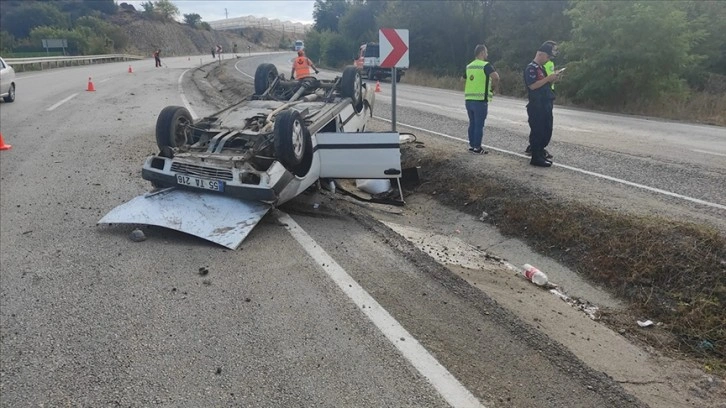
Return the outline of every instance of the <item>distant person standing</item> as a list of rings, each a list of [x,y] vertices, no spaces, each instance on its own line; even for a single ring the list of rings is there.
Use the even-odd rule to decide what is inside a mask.
[[[160,67],[162,66],[160,58],[160,49],[157,49],[153,54],[155,61],[155,67]]]
[[[555,66],[554,62],[551,57],[543,66],[544,70],[545,76],[549,75],[555,72]],[[558,51],[556,46],[556,42],[549,40],[543,44],[549,44],[553,45],[553,57],[557,57]],[[531,155],[531,141],[525,150],[525,154]],[[554,158],[545,148],[545,156],[548,160]],[[550,83],[550,87],[554,94],[555,86],[554,82]],[[531,139],[531,132],[530,137]]]
[[[492,64],[485,60],[488,56],[488,49],[484,44],[480,44],[475,47],[475,59],[466,66],[465,101],[465,105],[469,120],[468,132],[469,146],[469,151],[474,154],[485,154],[489,152],[482,148],[485,122],[488,112],[488,102],[492,100],[493,92],[493,83],[499,82],[499,76]]]
[[[211,51],[213,59],[215,59],[216,58],[215,47],[214,48],[213,46]]]
[[[555,96],[550,84],[559,79],[559,70],[547,75],[543,65],[555,55],[557,45],[552,42],[546,42],[540,46],[532,62],[525,68],[523,77],[528,94],[527,112],[530,129],[531,165],[543,167],[549,167],[553,164],[547,157],[546,147],[551,139],[553,126],[553,103]]]
[[[311,60],[305,56],[304,50],[299,50],[297,53],[298,57],[293,60],[293,64],[291,73],[291,77],[297,80],[307,77],[311,76],[310,71],[311,67],[317,75],[319,72]]]

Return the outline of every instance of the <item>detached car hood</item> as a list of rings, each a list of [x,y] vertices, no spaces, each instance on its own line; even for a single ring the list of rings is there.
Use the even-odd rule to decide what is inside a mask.
[[[168,228],[196,236],[231,249],[236,250],[251,231],[270,209],[271,205],[264,203],[242,200],[217,194],[169,188],[139,196],[113,209],[100,220],[97,224],[146,224]]]

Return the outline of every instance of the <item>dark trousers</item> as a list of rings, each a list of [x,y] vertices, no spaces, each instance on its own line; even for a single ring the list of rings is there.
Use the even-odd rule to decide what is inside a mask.
[[[483,141],[485,121],[488,113],[488,101],[466,100],[465,103],[469,120],[468,132],[469,146],[473,148],[480,148]]]
[[[530,130],[529,143],[533,152],[539,151],[543,151],[550,141],[552,136],[553,126],[553,101],[550,99],[540,99],[542,100],[530,101],[527,106],[528,120]]]
[[[161,67],[162,64],[161,63],[160,58],[155,58],[155,67]]]

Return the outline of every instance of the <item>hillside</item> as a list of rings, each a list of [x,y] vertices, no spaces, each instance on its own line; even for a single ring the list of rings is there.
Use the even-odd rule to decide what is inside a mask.
[[[222,46],[225,52],[232,52],[236,43],[238,52],[268,50],[279,49],[292,43],[292,39],[282,37],[280,32],[265,29],[253,28],[231,31],[223,31],[196,29],[177,22],[167,22],[145,19],[136,15],[121,12],[109,18],[108,21],[120,27],[129,39],[125,52],[130,54],[141,55],[150,55],[157,48],[162,50],[162,55],[167,56],[206,54],[211,52],[212,47],[218,44]]]

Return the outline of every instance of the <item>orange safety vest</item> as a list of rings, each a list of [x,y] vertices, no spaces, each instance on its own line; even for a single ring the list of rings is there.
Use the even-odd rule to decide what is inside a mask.
[[[302,56],[295,59],[294,64],[295,75],[295,79],[299,79],[310,76],[310,65],[307,57]]]

